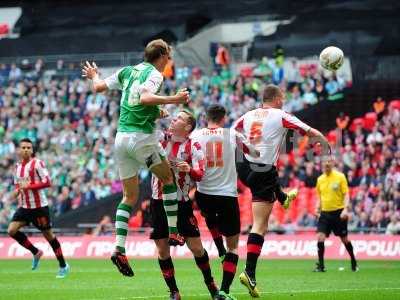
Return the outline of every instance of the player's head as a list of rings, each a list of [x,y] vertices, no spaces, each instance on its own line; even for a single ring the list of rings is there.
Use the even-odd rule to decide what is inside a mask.
[[[171,47],[164,40],[160,39],[156,39],[148,43],[144,51],[144,59],[145,61],[154,65],[162,72],[164,69],[170,58],[171,52]]]
[[[196,125],[196,120],[192,113],[188,111],[184,110],[179,112],[177,116],[171,121],[170,125],[169,130],[173,135],[181,137],[186,137],[195,129]]]
[[[323,157],[322,160],[323,169],[324,173],[329,174],[332,170],[334,166],[334,159],[332,155],[327,155]]]
[[[211,123],[219,126],[222,127],[225,125],[226,119],[226,109],[221,105],[217,104],[213,104],[209,106],[207,110],[206,115],[208,123]]]
[[[19,155],[21,159],[26,160],[30,159],[33,155],[34,153],[33,146],[33,142],[28,138],[24,138],[20,140],[18,146]]]
[[[276,85],[272,84],[268,84],[264,89],[263,94],[263,103],[267,104],[275,108],[282,108],[285,96],[285,95],[280,88]]]

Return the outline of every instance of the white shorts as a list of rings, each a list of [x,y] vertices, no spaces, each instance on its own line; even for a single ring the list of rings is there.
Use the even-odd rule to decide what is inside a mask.
[[[138,171],[141,167],[146,167],[150,169],[154,166],[160,164],[165,156],[165,152],[159,142],[155,133],[151,134],[147,134],[139,132],[117,132],[114,146],[115,156],[118,168],[119,174],[121,180],[133,177],[133,176],[137,175]]]

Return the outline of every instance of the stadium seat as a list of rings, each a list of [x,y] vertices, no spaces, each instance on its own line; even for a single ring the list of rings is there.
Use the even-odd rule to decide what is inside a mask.
[[[389,106],[397,110],[400,110],[400,100],[394,100],[390,102]]]
[[[0,24],[0,35],[5,35],[9,34],[10,29],[8,25],[9,24],[1,23]]]
[[[377,119],[377,114],[374,112],[370,112],[366,114],[365,115],[363,121],[364,121],[364,125],[363,123],[364,128],[370,131],[372,130],[376,123]]]

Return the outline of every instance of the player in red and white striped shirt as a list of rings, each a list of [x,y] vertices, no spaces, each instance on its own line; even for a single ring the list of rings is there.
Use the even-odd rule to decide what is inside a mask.
[[[44,190],[45,188],[49,188],[51,185],[49,174],[43,161],[33,156],[33,144],[31,140],[27,139],[22,139],[19,143],[19,154],[21,161],[17,164],[14,179],[16,187],[14,194],[19,200],[19,207],[15,213],[8,228],[8,234],[20,244],[33,253],[32,270],[37,269],[40,259],[43,254],[42,250],[37,249],[19,229],[32,223],[36,228],[40,230],[53,249],[59,263],[60,268],[56,278],[63,278],[69,273],[69,266],[64,259],[60,243],[52,231],[48,203]]]
[[[256,284],[255,272],[258,258],[260,254],[264,241],[264,236],[267,230],[268,222],[273,206],[274,201],[278,200],[286,209],[297,194],[297,190],[293,190],[286,194],[282,191],[278,180],[279,178],[275,165],[278,159],[280,147],[285,138],[287,131],[290,129],[296,130],[301,134],[306,135],[321,143],[325,146],[329,147],[327,140],[318,130],[314,129],[302,122],[297,118],[281,110],[284,99],[284,94],[277,85],[267,85],[264,91],[262,107],[248,112],[239,119],[234,126],[234,129],[244,134],[248,140],[261,154],[259,158],[255,158],[245,154],[237,164],[238,175],[241,181],[251,189],[253,200],[252,208],[253,214],[253,222],[251,231],[248,237],[246,268],[244,272],[239,275],[241,283],[247,287],[252,297],[260,297]]]
[[[196,218],[193,214],[192,202],[189,198],[189,190],[194,181],[199,181],[203,179],[205,165],[204,156],[200,145],[192,140],[189,136],[197,124],[193,115],[186,111],[181,111],[171,122],[169,129],[161,143],[165,151],[176,181],[178,200],[178,213],[171,216],[177,218],[177,227],[179,234],[185,238],[188,247],[193,254],[196,263],[203,275],[205,283],[213,299],[218,295],[218,289],[215,284],[211,272],[208,254],[202,244]],[[151,211],[152,223],[153,231],[149,237],[155,241],[159,255],[159,264],[164,278],[171,292],[171,299],[180,299],[179,293],[174,276],[174,268],[170,254],[170,246],[168,242],[168,230],[167,215],[170,211],[164,211],[168,206],[163,206],[163,201],[169,201],[162,199],[162,183],[157,177],[152,176],[152,190]]]

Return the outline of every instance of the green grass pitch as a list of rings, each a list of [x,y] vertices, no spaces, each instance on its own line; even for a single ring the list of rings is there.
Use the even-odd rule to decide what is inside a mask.
[[[169,294],[160,273],[156,260],[131,260],[136,275],[132,278],[125,278],[120,275],[108,259],[100,260],[69,260],[71,267],[71,274],[66,279],[56,279],[57,263],[55,259],[44,259],[37,271],[30,271],[30,260],[0,260],[0,300],[124,300],[147,299],[168,299]],[[262,299],[321,300],[359,299],[363,300],[400,299],[400,261],[360,261],[360,271],[356,273],[349,271],[349,261],[327,261],[326,266],[328,271],[324,273],[313,273],[314,262],[310,260],[260,260],[258,268],[257,278],[259,288],[262,293]],[[176,277],[183,299],[193,300],[210,299],[208,292],[202,281],[202,277],[193,260],[187,259],[175,260]],[[239,282],[237,273],[230,292],[239,299],[251,299]],[[219,261],[215,259],[212,263],[214,277],[220,282],[222,273]],[[243,268],[244,262],[240,261],[238,268],[238,274]],[[344,271],[339,271],[339,267],[345,267]]]

